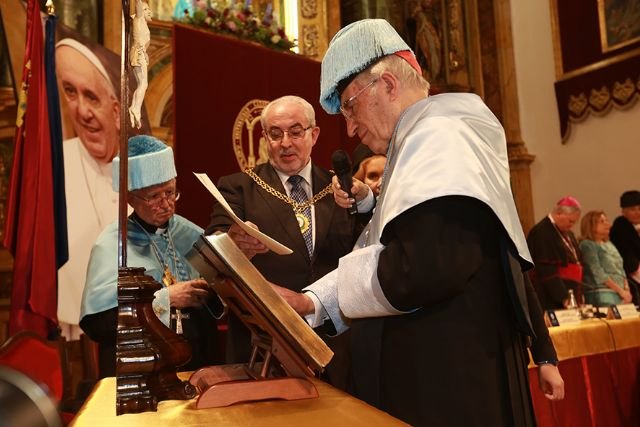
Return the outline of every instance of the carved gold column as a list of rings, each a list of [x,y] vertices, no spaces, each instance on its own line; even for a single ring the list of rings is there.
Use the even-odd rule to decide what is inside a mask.
[[[104,0],[103,8],[104,20],[103,24],[104,26],[104,46],[111,50],[119,55],[121,50],[122,36],[121,37],[122,18],[121,13],[122,9],[120,0]]]
[[[511,183],[521,223],[526,234],[535,223],[533,209],[530,165],[536,157],[528,153],[527,148],[521,136],[514,54],[513,49],[512,28],[510,6],[510,0],[495,0],[494,5],[495,20],[500,89],[502,93],[502,108],[503,124],[506,134],[509,161],[511,172]]]
[[[330,38],[338,31],[340,24],[340,11],[339,0],[300,0],[299,7],[299,37],[298,44],[300,48],[300,53],[311,58],[320,61],[326,51]]]

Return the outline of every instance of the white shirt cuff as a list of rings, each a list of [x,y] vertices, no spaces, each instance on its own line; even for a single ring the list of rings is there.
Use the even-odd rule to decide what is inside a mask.
[[[169,288],[164,287],[154,293],[155,298],[152,303],[153,310],[157,316],[165,325],[165,326],[170,327],[170,309],[169,292]]]
[[[314,313],[309,314],[304,316],[305,321],[306,320],[310,327],[314,328],[322,325],[329,316],[318,298],[314,293],[310,291],[306,291],[305,294],[310,298],[314,305]]]
[[[357,208],[359,213],[368,213],[374,208],[375,204],[375,198],[372,190],[367,186],[368,192],[366,196],[361,200],[357,202]]]

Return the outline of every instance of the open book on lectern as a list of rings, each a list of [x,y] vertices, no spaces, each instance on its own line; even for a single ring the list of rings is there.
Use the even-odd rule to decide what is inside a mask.
[[[275,357],[280,363],[285,375],[293,377],[313,376],[315,371],[322,371],[331,360],[333,352],[313,330],[272,287],[226,233],[219,233],[209,236],[201,236],[187,256],[189,261],[211,285],[227,306],[252,332],[252,361],[255,362],[256,354],[262,351],[265,364]],[[261,374],[256,372],[255,376],[265,378],[271,376],[263,366]]]

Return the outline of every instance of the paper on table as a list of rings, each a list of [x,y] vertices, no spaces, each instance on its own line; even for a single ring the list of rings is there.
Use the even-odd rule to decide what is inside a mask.
[[[229,216],[248,234],[256,238],[268,248],[277,254],[282,255],[287,255],[293,253],[291,249],[282,244],[265,234],[245,224],[233,211],[217,188],[210,179],[206,173],[194,173],[194,174],[205,187],[223,207]]]

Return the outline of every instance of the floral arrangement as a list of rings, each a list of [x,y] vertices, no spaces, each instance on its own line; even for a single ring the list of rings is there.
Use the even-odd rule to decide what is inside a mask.
[[[225,5],[219,5],[217,1],[205,0],[197,0],[191,14],[189,10],[184,9],[184,17],[177,21],[219,33],[231,35],[243,39],[256,42],[271,48],[279,50],[288,50],[295,46],[294,42],[288,39],[283,28],[278,25],[277,19],[274,19],[272,4],[268,4],[263,17],[258,17],[252,10],[250,0],[241,1],[231,0]]]

